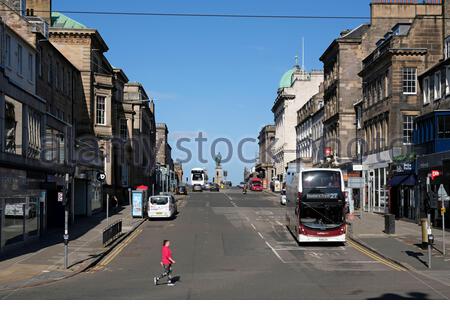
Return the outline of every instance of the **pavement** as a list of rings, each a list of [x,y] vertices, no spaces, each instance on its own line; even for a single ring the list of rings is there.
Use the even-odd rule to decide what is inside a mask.
[[[69,227],[70,238],[69,247],[69,269],[64,268],[64,245],[62,239],[63,229],[51,230],[42,237],[39,241],[0,257],[0,291],[14,290],[26,287],[38,286],[68,278],[78,274],[97,262],[143,222],[143,219],[132,219],[130,211],[130,206],[121,208],[107,219],[105,213],[100,213],[93,216],[80,218],[74,225]],[[102,235],[104,228],[122,219],[122,235],[106,248],[102,245]]]
[[[179,207],[179,213],[174,220],[146,221],[95,266],[73,277],[46,285],[0,292],[0,298],[20,300],[33,299],[79,299],[196,300],[200,299],[211,300],[223,299],[240,300],[265,299],[274,300],[285,299],[290,300],[335,299],[342,300],[367,299],[371,300],[386,299],[410,300],[421,299],[448,299],[450,295],[450,286],[443,281],[398,266],[387,259],[350,240],[345,245],[325,244],[306,245],[300,246],[285,227],[285,207],[280,206],[278,197],[265,193],[249,193],[244,196],[240,190],[233,189],[214,193],[190,193]],[[176,287],[168,287],[163,282],[158,286],[154,286],[152,277],[161,273],[159,262],[161,246],[163,239],[170,239],[175,260],[174,271]]]
[[[433,234],[435,237],[435,242],[432,252],[431,269],[428,265],[428,248],[422,245],[421,226],[415,223],[409,221],[397,220],[395,224],[396,233],[390,236],[384,232],[384,216],[379,214],[362,212],[355,215],[351,221],[350,233],[350,237],[355,241],[369,249],[374,251],[382,256],[395,262],[409,270],[428,276],[450,285],[450,255],[448,251],[450,250],[450,232],[445,231],[446,256],[443,253],[443,233],[442,229],[433,229]]]

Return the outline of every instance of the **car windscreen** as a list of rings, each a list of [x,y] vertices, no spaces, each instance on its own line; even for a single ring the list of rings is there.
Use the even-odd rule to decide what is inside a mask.
[[[341,176],[340,172],[334,171],[310,171],[308,172],[303,172],[302,177],[302,183],[303,189],[316,189],[337,188],[341,189]]]
[[[151,197],[150,202],[151,204],[156,205],[167,205],[169,201],[169,198],[167,197]]]
[[[257,181],[255,182],[253,182],[252,185],[255,186],[260,186],[263,184],[261,182]]]
[[[194,181],[198,181],[203,180],[203,175],[201,174],[193,174],[192,179]]]

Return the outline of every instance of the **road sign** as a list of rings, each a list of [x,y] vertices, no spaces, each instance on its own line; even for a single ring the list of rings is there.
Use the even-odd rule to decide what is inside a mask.
[[[104,182],[106,179],[106,174],[102,173],[98,172],[100,173],[97,173],[97,181],[102,182]]]
[[[58,192],[57,199],[57,201],[61,203],[63,202],[64,194],[63,192]]]
[[[445,215],[446,213],[446,208],[441,208],[441,215]]]
[[[449,201],[450,199],[450,198],[447,193],[447,192],[442,184],[441,183],[439,190],[438,189],[439,200],[442,201]]]
[[[348,182],[348,186],[349,188],[358,189],[364,187],[364,178],[358,177],[349,177]]]

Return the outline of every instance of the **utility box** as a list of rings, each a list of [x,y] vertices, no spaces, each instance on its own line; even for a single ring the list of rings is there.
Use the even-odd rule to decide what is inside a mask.
[[[385,228],[384,232],[387,234],[395,234],[395,215],[389,214],[387,214],[383,217],[385,217]]]

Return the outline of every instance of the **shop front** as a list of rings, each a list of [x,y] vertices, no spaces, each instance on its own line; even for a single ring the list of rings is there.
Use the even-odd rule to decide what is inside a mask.
[[[416,206],[416,199],[415,201],[417,179],[415,173],[414,163],[408,162],[404,163],[392,164],[390,168],[391,175],[390,173],[388,185],[389,187],[389,212],[395,215],[398,219],[402,218],[411,220],[418,221]]]
[[[28,188],[33,185],[33,181],[28,181],[26,171],[0,168],[0,252],[6,252],[24,244],[30,241],[37,240],[46,226],[46,192],[43,190],[35,190]]]
[[[370,155],[365,158],[363,162],[363,179],[364,183],[363,196],[363,207],[365,212],[388,213],[389,209],[389,194],[387,186],[389,169],[392,160],[389,150],[381,153]]]

